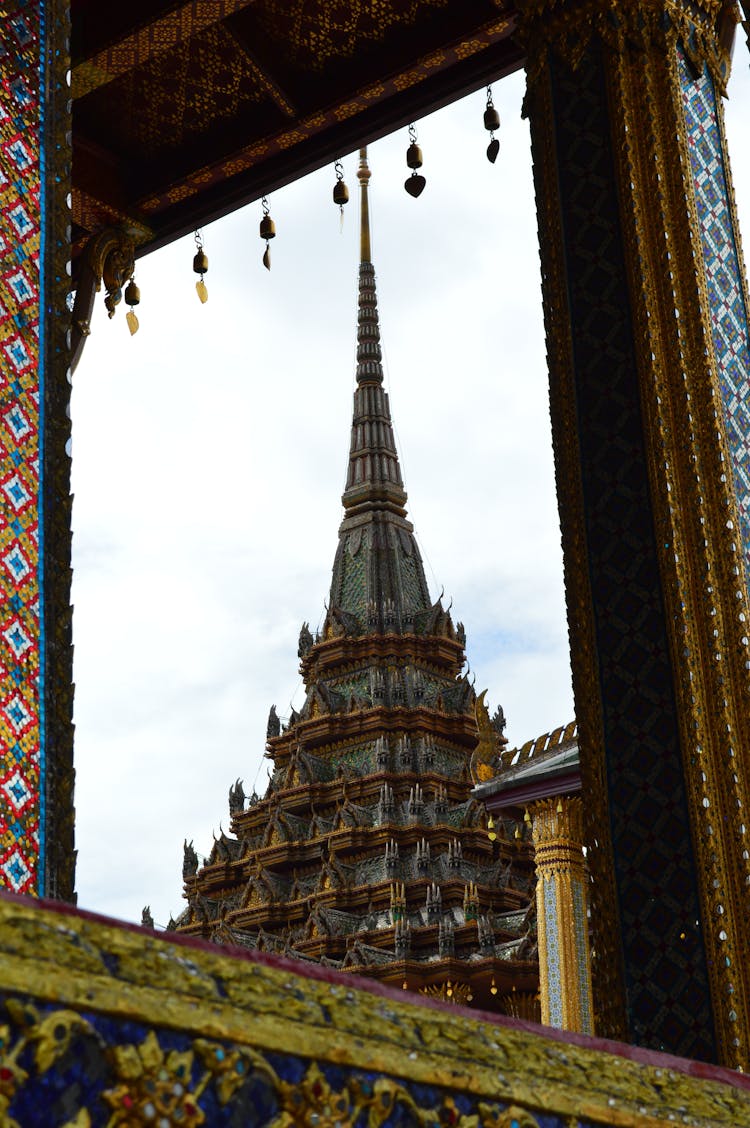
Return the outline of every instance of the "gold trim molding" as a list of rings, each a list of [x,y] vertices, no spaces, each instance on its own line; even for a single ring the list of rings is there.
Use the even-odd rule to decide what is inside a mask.
[[[527,76],[529,88],[535,84],[543,69],[547,53],[552,50],[575,70],[595,37],[618,54],[628,50],[644,51],[664,41],[665,23],[679,36],[690,58],[700,70],[705,62],[723,94],[729,76],[734,29],[740,18],[734,0],[579,0],[519,0],[520,17],[519,33],[527,49]]]

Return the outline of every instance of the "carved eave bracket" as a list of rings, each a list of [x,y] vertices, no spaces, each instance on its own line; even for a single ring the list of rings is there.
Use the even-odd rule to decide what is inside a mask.
[[[91,237],[80,258],[71,325],[71,354],[70,371],[74,372],[81,357],[86,340],[90,333],[95,295],[100,291],[103,283],[106,292],[105,303],[111,318],[122,297],[122,286],[133,273],[135,264],[135,243],[129,233],[121,228],[108,228]]]

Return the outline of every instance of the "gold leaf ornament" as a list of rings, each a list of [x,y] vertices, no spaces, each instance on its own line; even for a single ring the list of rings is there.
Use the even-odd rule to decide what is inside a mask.
[[[163,1051],[156,1035],[151,1030],[139,1046],[128,1045],[115,1047],[112,1057],[119,1084],[103,1093],[102,1098],[113,1111],[106,1128],[118,1128],[152,1121],[159,1124],[159,1117],[170,1124],[179,1124],[184,1128],[196,1128],[205,1122],[205,1115],[197,1103],[202,1088],[192,1092],[191,1077],[194,1054],[190,1051]]]
[[[74,1037],[87,1034],[98,1038],[92,1026],[76,1012],[63,1010],[55,1012],[42,1020],[35,1029],[33,1037],[36,1044],[35,1057],[35,1065],[40,1072],[45,1072],[62,1056],[67,1052]]]

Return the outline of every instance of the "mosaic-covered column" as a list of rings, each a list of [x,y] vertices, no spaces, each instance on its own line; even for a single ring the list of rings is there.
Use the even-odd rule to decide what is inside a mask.
[[[556,467],[592,893],[594,1009],[597,1031],[693,1057],[750,1068],[750,873],[748,832],[750,738],[747,562],[750,549],[750,362],[745,284],[719,98],[727,77],[736,5],[720,0],[526,0],[520,5],[527,48],[527,96],[535,169]]]
[[[559,797],[537,801],[530,807],[537,876],[536,896],[540,983],[541,1018],[544,1025],[593,1035],[591,970],[588,928],[588,877],[583,849],[582,801],[579,797]]]
[[[67,899],[74,897],[72,725],[72,656],[70,636],[70,553],[68,333],[70,163],[68,63],[68,5],[60,0],[0,0],[0,888]]]

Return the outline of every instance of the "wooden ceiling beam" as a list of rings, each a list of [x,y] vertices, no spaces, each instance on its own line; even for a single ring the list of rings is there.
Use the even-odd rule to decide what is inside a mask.
[[[251,4],[256,0],[187,0],[174,9],[74,65],[71,80],[72,96],[75,100],[98,89],[152,58],[173,49],[207,28],[222,21]]]
[[[244,35],[241,35],[231,23],[227,23],[226,30],[251,65],[264,91],[273,100],[276,105],[288,118],[293,119],[298,116],[299,110],[290,96],[280,85],[274,77],[269,66],[260,59],[256,51],[251,48]]]

